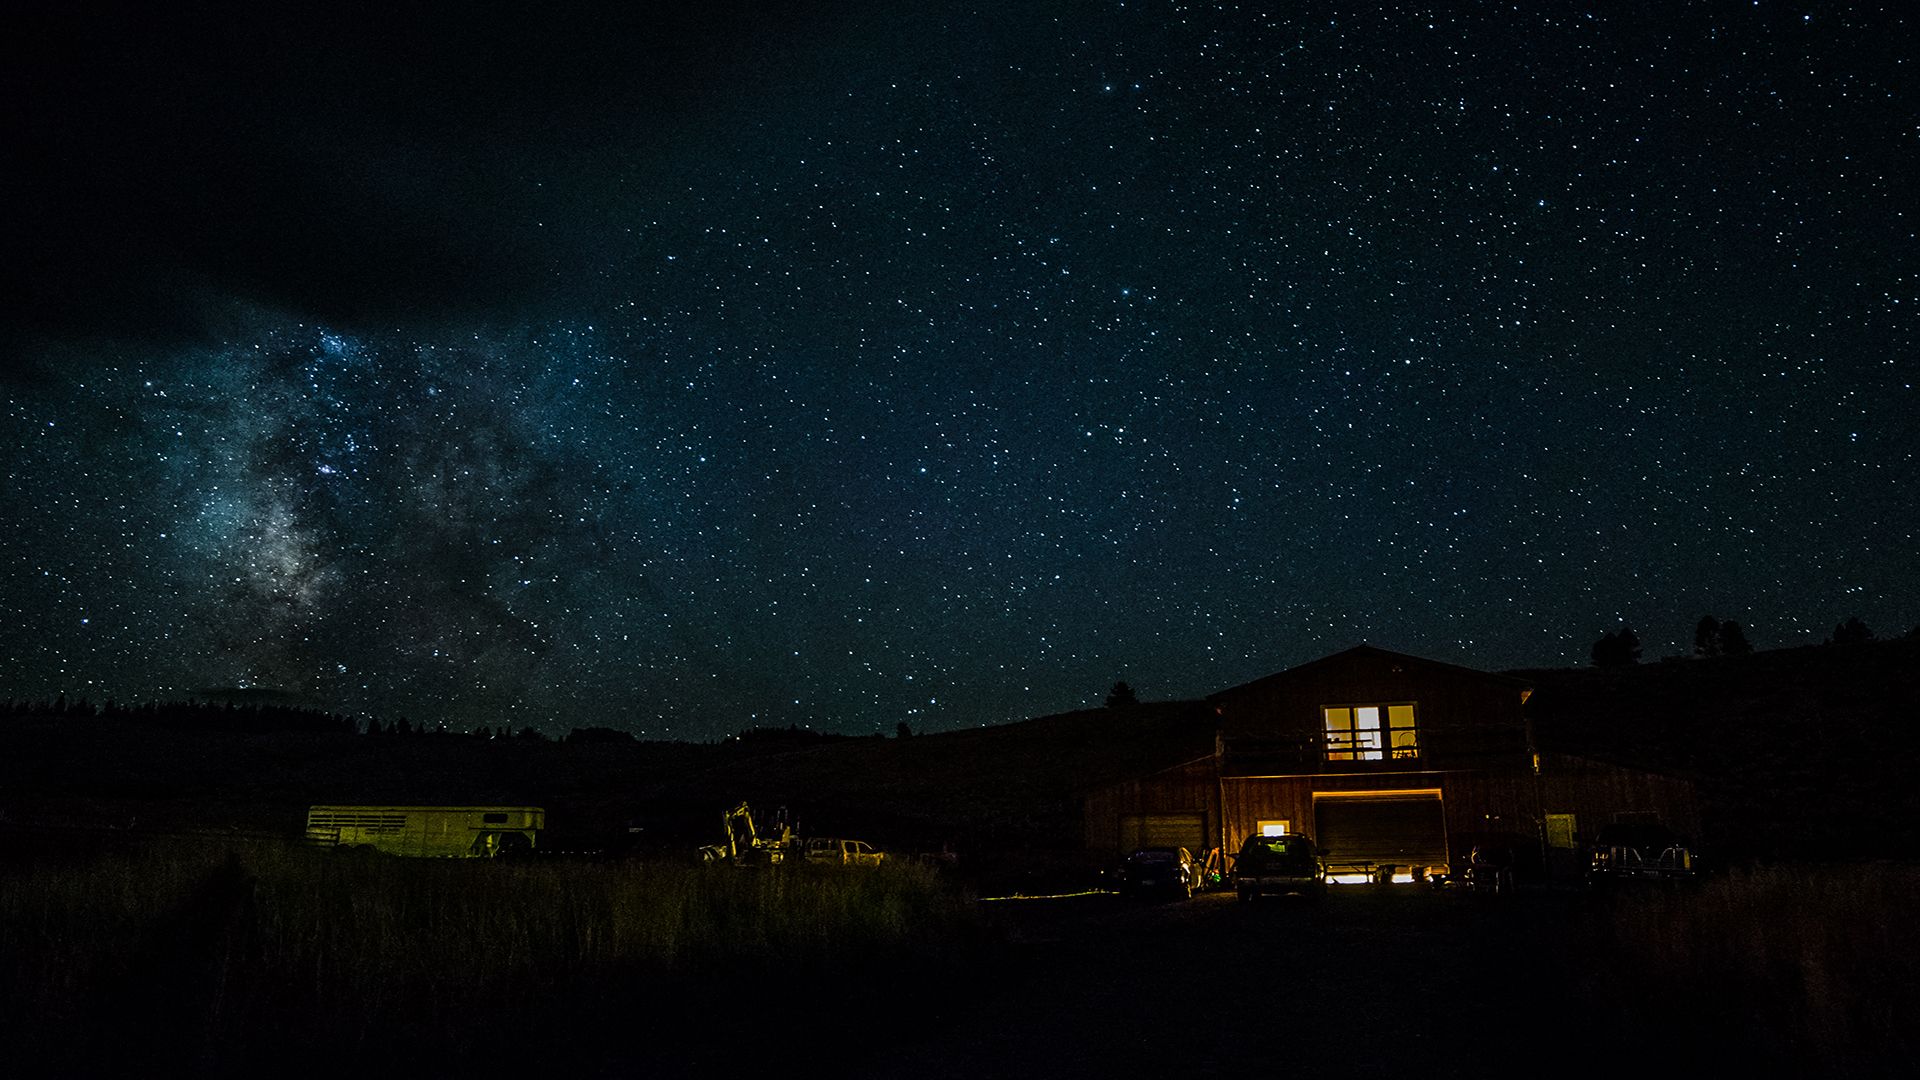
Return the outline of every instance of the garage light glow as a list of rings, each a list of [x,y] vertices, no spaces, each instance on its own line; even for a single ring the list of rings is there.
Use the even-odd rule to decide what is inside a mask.
[[[1373,873],[1363,872],[1344,872],[1328,875],[1326,880],[1331,884],[1350,885],[1376,883],[1377,879]],[[1391,883],[1410,884],[1417,880],[1411,872],[1396,872],[1391,877]]]

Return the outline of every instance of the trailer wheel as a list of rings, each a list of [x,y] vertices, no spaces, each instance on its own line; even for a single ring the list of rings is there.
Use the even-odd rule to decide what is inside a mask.
[[[532,845],[524,834],[516,832],[500,834],[495,857],[501,859],[522,859],[532,856]]]

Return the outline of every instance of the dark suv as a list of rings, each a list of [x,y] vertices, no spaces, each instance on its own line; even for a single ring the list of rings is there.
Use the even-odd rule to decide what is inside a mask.
[[[1136,850],[1128,855],[1121,868],[1121,891],[1130,894],[1158,894],[1190,897],[1199,884],[1199,868],[1186,848],[1148,848]]]
[[[1236,858],[1233,873],[1235,888],[1241,901],[1251,901],[1262,895],[1300,895],[1312,902],[1319,902],[1326,893],[1326,869],[1321,857],[1327,852],[1316,846],[1312,838],[1302,834],[1256,835],[1247,838]]]

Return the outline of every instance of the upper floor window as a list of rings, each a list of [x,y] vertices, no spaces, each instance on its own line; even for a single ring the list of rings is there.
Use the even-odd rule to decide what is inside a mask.
[[[1371,761],[1419,757],[1414,704],[1402,704],[1341,706],[1324,708],[1327,754],[1328,761]]]

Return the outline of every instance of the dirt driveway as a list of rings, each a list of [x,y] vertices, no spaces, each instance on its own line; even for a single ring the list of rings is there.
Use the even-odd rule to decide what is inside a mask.
[[[1006,983],[898,1037],[850,1075],[880,1078],[1098,1077],[1467,1076],[1619,1074],[1619,1057],[1604,1064],[1591,1056],[1564,944],[1584,917],[1583,897],[1545,894],[1498,900],[1410,887],[1337,887],[1321,907],[1271,900],[1244,905],[1228,892],[1167,904],[1128,902],[1112,897],[997,902],[1021,953]]]

